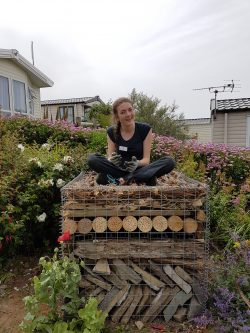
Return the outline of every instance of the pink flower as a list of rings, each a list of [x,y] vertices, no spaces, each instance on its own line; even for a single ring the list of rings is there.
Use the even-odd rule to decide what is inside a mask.
[[[236,197],[236,198],[232,200],[232,203],[235,205],[239,205],[240,203],[240,197]]]

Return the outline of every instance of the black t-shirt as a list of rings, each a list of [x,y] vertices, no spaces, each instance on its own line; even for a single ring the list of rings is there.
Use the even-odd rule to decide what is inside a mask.
[[[107,133],[110,139],[115,143],[117,148],[116,149],[117,153],[121,155],[124,162],[125,161],[130,161],[133,155],[134,156],[140,161],[143,157],[143,142],[148,134],[151,128],[148,124],[143,123],[135,122],[135,131],[133,136],[129,140],[125,140],[122,138],[120,133],[118,133],[117,137],[115,137],[114,132],[114,126],[109,127],[107,131]]]

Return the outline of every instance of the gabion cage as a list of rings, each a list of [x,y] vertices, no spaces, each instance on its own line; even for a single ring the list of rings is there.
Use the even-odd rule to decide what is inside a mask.
[[[139,320],[144,323],[162,320],[166,322],[173,320],[180,322],[193,318],[203,310],[207,299],[209,234],[208,187],[204,184],[189,178],[178,172],[171,172],[171,174],[161,177],[158,181],[157,186],[133,185],[126,186],[106,185],[97,185],[94,180],[95,176],[91,173],[82,173],[61,189],[62,201],[62,232],[70,231],[71,239],[67,247],[73,255],[84,260],[85,266],[82,271],[82,280],[80,284],[80,293],[86,297],[93,296],[97,298],[99,304],[99,308],[108,313],[112,322],[125,324],[132,320]]]

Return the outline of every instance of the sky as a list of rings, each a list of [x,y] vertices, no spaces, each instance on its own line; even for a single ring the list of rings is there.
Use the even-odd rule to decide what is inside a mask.
[[[31,41],[33,41],[35,66],[50,78],[54,83],[53,87],[41,89],[41,100],[54,99],[89,97],[98,95],[106,103],[122,96],[128,96],[134,88],[150,97],[156,97],[161,100],[161,105],[170,105],[174,102],[179,106],[178,113],[183,113],[186,119],[210,117],[210,100],[215,95],[207,90],[193,90],[197,88],[206,88],[227,85],[233,79],[237,87],[231,92],[218,93],[217,99],[250,97],[250,0],[70,0],[21,0],[1,0],[0,36],[0,48],[9,49],[17,49],[21,55],[31,62]]]

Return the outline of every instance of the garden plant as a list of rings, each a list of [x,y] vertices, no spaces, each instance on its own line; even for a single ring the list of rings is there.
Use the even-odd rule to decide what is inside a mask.
[[[61,203],[60,188],[87,168],[85,161],[88,153],[95,152],[106,154],[106,132],[103,128],[95,130],[77,127],[63,122],[50,123],[49,121],[33,120],[17,117],[7,119],[0,119],[0,247],[0,266],[9,258],[19,253],[29,254],[54,248],[59,234],[60,208]],[[250,261],[250,149],[210,144],[199,144],[193,140],[180,140],[170,137],[154,135],[152,158],[153,160],[165,155],[172,155],[177,163],[177,169],[190,177],[209,184],[210,192],[209,204],[210,210],[212,268],[210,275],[210,295],[208,303],[208,312],[196,320],[195,325],[202,327],[213,324],[219,332],[249,332]],[[50,266],[66,264],[55,259],[41,261],[45,273],[34,281],[34,286],[38,286],[47,273],[48,281],[53,277],[49,275]],[[62,332],[62,326],[69,333],[73,326],[64,323],[58,314],[53,317],[54,327],[47,332]],[[41,300],[36,293],[35,298],[26,300],[27,307],[30,301],[38,304]],[[71,262],[66,262],[72,269],[77,266]]]

